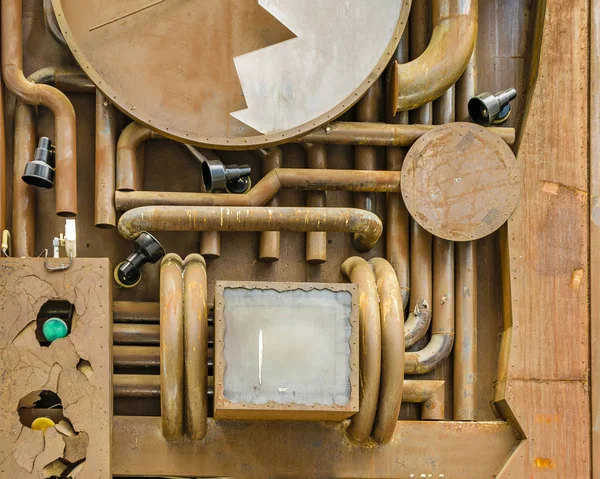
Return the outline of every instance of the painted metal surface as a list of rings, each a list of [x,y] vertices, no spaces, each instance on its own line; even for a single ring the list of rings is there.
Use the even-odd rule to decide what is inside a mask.
[[[488,235],[504,224],[516,207],[520,195],[522,171],[509,147],[498,137],[480,126],[468,123],[455,123],[438,127],[415,142],[407,156],[402,169],[402,193],[407,207],[413,218],[425,229],[436,236],[455,241],[466,241],[478,239]]]
[[[130,116],[170,137],[193,143],[223,148],[249,148],[278,143],[295,138],[337,117],[352,106],[383,71],[394,51],[404,28],[411,0],[381,0],[375,3],[367,0],[333,0],[322,3],[316,9],[310,0],[247,0],[243,2],[215,0],[207,2],[175,2],[171,0],[123,2],[118,0],[103,1],[53,0],[57,18],[66,40],[78,62],[102,92]]]

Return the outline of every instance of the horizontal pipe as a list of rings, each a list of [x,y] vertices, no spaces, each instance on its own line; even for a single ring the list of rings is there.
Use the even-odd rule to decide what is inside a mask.
[[[113,301],[113,321],[116,323],[159,323],[160,311],[160,306],[158,302],[145,302],[123,301]]]
[[[143,398],[160,398],[160,375],[144,375],[122,374],[113,374],[113,393],[114,397]],[[214,384],[213,377],[209,375],[208,380],[208,387],[207,394],[212,397]]]
[[[117,323],[113,324],[113,344],[116,345],[148,346],[159,345],[160,340],[159,319],[154,324],[134,323]],[[208,335],[209,343],[213,341],[214,337],[214,326],[209,323]]]
[[[432,125],[416,124],[409,125],[401,124],[373,123],[345,122],[338,121],[318,129],[302,138],[300,142],[330,144],[349,145],[391,146],[410,147],[422,136],[436,127]],[[489,127],[487,130],[498,135],[509,145],[513,145],[515,141],[515,129],[504,127]]]
[[[273,199],[281,189],[290,189],[320,191],[388,192],[400,192],[401,176],[401,171],[368,171],[325,169],[314,170],[304,169],[281,168],[272,170],[266,175],[246,194],[193,193],[142,191],[117,191],[115,195],[116,208],[120,211],[125,211],[142,206],[263,206]]]
[[[362,210],[347,208],[324,208],[282,207],[278,208],[260,207],[198,207],[150,206],[130,210],[121,216],[118,226],[120,234],[126,239],[133,240],[145,231],[294,231],[298,232],[317,231],[342,232],[354,233],[354,244],[359,251],[369,251],[381,236],[383,228],[381,221],[375,214]]]
[[[36,84],[26,79],[23,72],[22,63],[23,59],[22,44],[22,0],[2,0],[1,36],[2,60],[2,76],[9,90],[24,102],[33,105],[41,105],[50,109],[54,115],[55,122],[56,166],[55,180],[56,202],[56,211],[59,216],[72,217],[77,216],[77,173],[76,150],[76,116],[73,106],[65,94],[56,88],[42,84]]]
[[[123,368],[135,368],[140,367],[157,368],[160,364],[160,351],[159,346],[113,345],[113,366]],[[208,359],[206,363],[208,367],[214,367],[214,349],[210,347],[207,354]]]
[[[412,110],[436,99],[446,92],[461,76],[468,64],[475,46],[478,27],[478,15],[477,0],[434,0],[434,9],[439,12],[438,20],[433,30],[430,43],[426,50],[415,60],[402,64],[393,61],[388,94],[389,107],[393,116],[398,111]]]

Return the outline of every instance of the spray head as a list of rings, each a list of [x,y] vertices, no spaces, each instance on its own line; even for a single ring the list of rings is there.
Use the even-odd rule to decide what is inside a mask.
[[[510,114],[511,110],[510,102],[517,97],[517,92],[513,87],[504,91],[499,92],[494,95],[486,92],[480,94],[470,99],[468,105],[468,110],[471,118],[474,122],[484,126],[488,126],[492,124],[500,124],[507,120]]]
[[[117,265],[114,272],[115,281],[122,287],[129,288],[136,286],[140,281],[142,276],[142,272],[141,268],[147,263],[153,264],[160,260],[165,254],[165,250],[155,237],[146,232],[142,232],[135,242],[134,247],[134,252],[128,256],[126,260]]]
[[[202,163],[202,173],[204,185],[207,192],[226,191],[233,193],[245,193],[250,189],[251,183],[250,178],[251,168],[247,165],[224,165],[220,160],[207,160]]]
[[[48,137],[41,137],[38,142],[38,146],[35,151],[33,160],[27,163],[21,179],[26,183],[35,187],[49,189],[53,188],[54,184],[54,168],[55,164],[54,157],[54,147]]]

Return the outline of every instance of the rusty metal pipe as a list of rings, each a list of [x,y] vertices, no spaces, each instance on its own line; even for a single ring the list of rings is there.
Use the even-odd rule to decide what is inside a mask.
[[[380,82],[378,78],[359,101],[356,107],[356,119],[360,122],[377,122],[379,119],[379,108]],[[377,170],[377,151],[375,146],[355,146],[354,152],[355,154],[355,160],[354,165],[357,170]],[[354,207],[369,211],[374,211],[376,207],[374,206],[375,195],[371,193],[359,193],[355,196]]]
[[[427,48],[431,40],[432,13],[432,1],[420,1],[412,5],[409,20],[411,33],[410,40],[410,57],[413,61],[421,56]],[[432,103],[426,102],[410,112],[410,116],[412,123],[432,125]],[[393,90],[396,84],[395,73],[397,69],[392,63],[392,78],[389,87]],[[393,108],[388,114],[395,115],[396,111]]]
[[[117,191],[135,191],[143,189],[143,180],[144,160],[143,155],[138,155],[138,149],[143,142],[149,139],[162,138],[159,134],[147,127],[132,121],[128,126],[124,128],[117,142],[117,162],[116,185]]]
[[[203,257],[198,254],[187,255],[183,265],[184,311],[184,353],[185,425],[186,433],[191,439],[198,440],[205,436],[207,429],[207,386],[208,370],[207,366],[208,352],[208,320],[206,263]]]
[[[153,375],[117,374],[113,374],[113,397],[141,398],[161,398],[161,389],[160,387],[161,379],[159,375]],[[212,376],[208,378],[207,391],[207,396],[212,396],[214,392],[214,379]]]
[[[355,247],[360,251],[369,251],[381,236],[383,227],[381,221],[375,214],[362,210],[347,208],[305,208],[281,207],[277,208],[261,207],[200,207],[150,206],[130,210],[121,216],[118,226],[120,234],[126,239],[133,240],[144,231],[294,231],[302,232],[313,231],[353,232]]]
[[[18,100],[15,107],[14,132],[13,183],[12,218],[12,254],[16,257],[29,257],[34,256],[35,248],[35,224],[37,197],[36,189],[22,181],[21,177],[28,161],[33,158],[37,142],[34,108]]]
[[[177,193],[167,192],[117,191],[115,195],[116,206],[119,211],[123,211],[142,206],[262,206],[269,202],[281,189],[291,189],[323,191],[400,192],[401,172],[397,171],[378,171],[338,170],[334,169],[320,170],[282,168],[273,170],[264,177],[246,194]]]
[[[259,250],[259,259],[264,262],[274,262],[279,260],[280,256],[280,232],[276,231],[266,231],[260,233]],[[269,174],[270,172],[283,166],[283,154],[281,148],[276,148],[262,149],[257,150],[257,154],[263,159],[263,175]],[[266,206],[273,207],[280,206],[279,195],[274,195],[270,202]]]
[[[326,262],[327,256],[327,232],[308,232],[306,235],[306,247],[305,258],[307,263],[314,264],[321,264]],[[318,144],[305,144],[307,155],[307,168],[318,169],[327,169],[327,146]],[[307,192],[306,201],[308,207],[326,207],[326,192],[322,191]]]
[[[405,374],[425,374],[432,371],[441,365],[448,357],[453,348],[455,327],[454,320],[455,297],[454,290],[454,243],[437,237],[433,241],[434,266],[433,281],[433,315],[430,342],[421,351],[405,353]]]
[[[334,144],[341,145],[354,145],[391,146],[409,147],[423,135],[435,127],[425,124],[413,124],[409,125],[399,124],[346,122],[338,121],[316,130],[301,139],[302,143]],[[514,128],[502,127],[489,127],[488,130],[498,135],[509,145],[514,145],[516,133]]]
[[[180,438],[183,433],[184,407],[184,338],[182,260],[177,254],[169,253],[162,259],[160,271],[160,307],[161,311],[160,330],[160,380],[162,431],[164,438],[170,441]]]
[[[146,346],[158,346],[160,343],[160,338],[159,319],[155,324],[133,323],[113,323],[113,344],[117,345]],[[214,328],[212,324],[209,324],[208,331],[209,342],[212,342],[214,338]]]
[[[44,19],[45,25],[48,31],[55,41],[63,46],[67,46],[67,43],[58,24],[52,4],[52,0],[44,0],[43,3],[44,15]]]
[[[379,303],[376,278],[372,268],[365,260],[359,257],[351,257],[342,264],[341,271],[346,278],[353,283],[358,284],[360,300],[359,307],[360,374],[360,385],[359,396],[360,408],[358,413],[352,416],[347,432],[350,438],[358,442],[365,442],[369,437],[374,425],[378,402],[381,371],[381,327]]]
[[[456,276],[456,343],[454,355],[454,419],[474,421],[476,416],[477,370],[477,243],[473,242],[457,243],[456,250],[457,271]],[[475,49],[468,66],[456,86],[456,114],[458,119],[469,118],[468,107],[468,100],[477,93],[477,53]]]
[[[0,79],[0,232],[5,230],[7,227],[7,195],[6,188],[7,184],[6,179],[7,178],[6,161],[5,115],[4,112],[4,84]]]
[[[22,0],[2,0],[2,23],[1,36],[2,58],[2,74],[7,87],[20,99],[26,103],[33,105],[42,105],[50,109],[53,113],[55,118],[56,170],[56,211],[59,216],[72,217],[77,216],[77,175],[76,152],[76,120],[74,108],[64,93],[53,87],[47,85],[32,83],[25,78],[22,67]]]
[[[114,228],[116,224],[116,211],[114,206],[116,151],[117,136],[116,129],[116,109],[98,89],[96,95],[96,131],[95,154],[95,226],[101,228]]]
[[[400,411],[403,394],[404,368],[404,313],[400,287],[394,268],[387,260],[380,258],[373,258],[369,262],[375,274],[379,299],[381,326],[381,377],[380,382],[378,404],[372,435],[373,439],[380,444],[387,443],[392,437]]]
[[[478,9],[477,0],[434,0],[434,8],[440,11],[439,19],[433,30],[430,43],[422,55],[407,64],[397,64],[392,67],[392,77],[388,94],[389,107],[394,115],[398,111],[411,110],[434,100],[439,97],[457,81],[465,70],[470,59],[476,42],[478,21]],[[413,8],[419,4],[424,2],[416,2]]]
[[[404,309],[408,304],[410,292],[409,233],[409,214],[400,193],[388,193],[386,200],[386,256],[396,272],[401,292]],[[406,148],[392,146],[386,149],[386,166],[388,170],[400,172],[407,152]],[[409,27],[407,24],[393,59],[401,63],[408,61],[408,43]],[[408,124],[408,112],[402,112],[390,120],[395,124]]]
[[[127,346],[119,345],[113,345],[113,366],[121,368],[158,368],[160,364],[160,348],[157,346],[143,346],[131,345]],[[206,366],[210,367],[214,367],[214,350],[212,347],[207,349],[207,355]]]
[[[153,323],[158,324],[160,316],[160,306],[158,302],[145,302],[123,301],[113,301],[113,321],[116,323]]]

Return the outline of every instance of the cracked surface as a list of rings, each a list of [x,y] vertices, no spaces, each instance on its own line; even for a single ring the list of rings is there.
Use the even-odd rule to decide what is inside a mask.
[[[61,457],[72,463],[87,457],[76,477],[80,478],[110,478],[110,437],[112,405],[110,346],[112,335],[110,268],[108,261],[101,259],[77,259],[71,268],[62,273],[50,273],[45,270],[41,258],[7,259],[0,266],[0,405],[0,477],[41,478],[48,472],[43,470]],[[61,397],[64,415],[71,421],[74,435],[70,435],[69,428],[51,428],[44,432],[31,430],[20,423],[17,409],[20,399],[33,391],[42,389],[52,390]],[[41,347],[35,337],[36,317],[43,304],[49,299],[64,299],[73,303],[78,317],[77,325],[68,337],[57,340],[48,347]],[[81,370],[82,360],[89,362],[93,372],[88,374]]]

